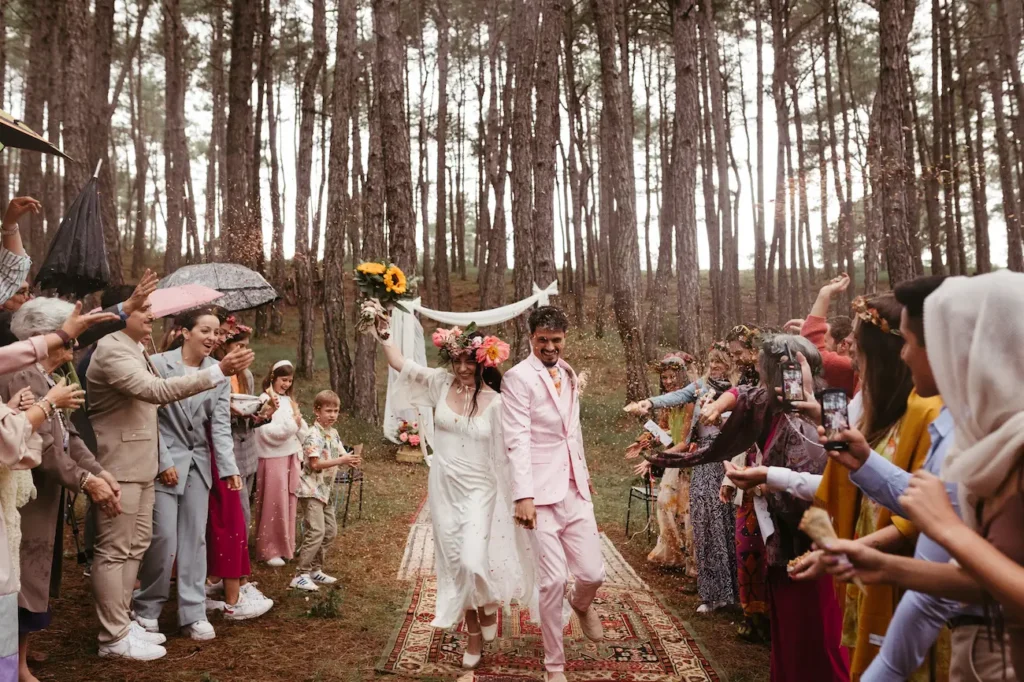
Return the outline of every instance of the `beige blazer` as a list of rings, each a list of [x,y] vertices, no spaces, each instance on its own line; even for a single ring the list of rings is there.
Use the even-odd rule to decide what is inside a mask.
[[[87,373],[89,415],[97,440],[96,460],[120,482],[143,483],[153,481],[158,473],[158,428],[157,411],[159,406],[174,402],[214,387],[220,378],[220,372],[214,367],[194,374],[163,379],[156,374],[141,347],[123,332],[117,332],[99,340]]]

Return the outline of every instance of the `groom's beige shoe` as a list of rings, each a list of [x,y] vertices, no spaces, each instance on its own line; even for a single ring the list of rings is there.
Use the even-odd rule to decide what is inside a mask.
[[[582,629],[585,636],[592,641],[597,642],[602,641],[604,637],[602,621],[592,605],[587,611],[583,612],[573,607],[573,610],[578,617]]]
[[[567,682],[564,673],[560,672],[546,672],[546,682]]]

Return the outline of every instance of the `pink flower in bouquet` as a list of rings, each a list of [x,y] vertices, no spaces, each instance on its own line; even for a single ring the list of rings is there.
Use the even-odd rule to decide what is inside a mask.
[[[409,444],[414,447],[419,446],[420,442],[420,437],[417,435],[411,435],[408,440]]]
[[[506,361],[510,355],[510,346],[495,336],[490,336],[485,339],[481,345],[476,351],[476,356],[477,362],[489,367],[496,367]]]
[[[444,347],[450,340],[452,335],[451,331],[439,327],[432,335],[432,342],[435,347],[440,348]]]
[[[404,431],[399,434],[399,440],[404,443],[409,441],[409,435],[405,432]]]
[[[471,344],[473,348],[478,348],[482,345],[484,340],[483,337],[477,336],[478,337],[474,337]]]
[[[451,328],[450,332],[452,339],[457,338],[461,336],[463,332],[461,328],[456,326]]]

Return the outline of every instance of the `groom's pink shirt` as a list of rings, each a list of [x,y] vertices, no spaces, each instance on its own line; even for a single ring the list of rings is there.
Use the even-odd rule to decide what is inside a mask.
[[[532,497],[535,505],[552,505],[564,500],[569,490],[570,468],[578,490],[586,500],[590,500],[589,474],[585,458],[579,418],[579,394],[576,373],[562,359],[558,363],[564,374],[562,392],[570,391],[568,399],[558,396],[547,367],[533,353],[505,374],[502,381],[502,424],[506,449],[511,464],[513,495],[515,501]]]

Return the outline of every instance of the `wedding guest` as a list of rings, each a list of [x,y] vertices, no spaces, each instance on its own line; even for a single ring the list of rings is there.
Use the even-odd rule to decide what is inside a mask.
[[[19,508],[28,504],[34,489],[33,478],[29,470],[40,465],[42,459],[41,438],[34,432],[58,410],[77,408],[82,404],[83,392],[75,385],[68,386],[61,383],[24,411],[15,410],[0,402],[0,546],[7,549],[0,554],[0,680],[13,681],[24,675],[30,682],[35,679],[28,670],[19,666],[18,607],[21,586],[20,553],[22,532]]]
[[[334,506],[329,506],[337,467],[352,467],[361,464],[362,445],[357,445],[352,453],[347,450],[334,426],[340,413],[341,401],[335,392],[327,390],[319,392],[314,399],[315,423],[306,436],[303,446],[303,462],[297,495],[301,509],[305,530],[298,556],[297,573],[289,587],[307,591],[316,591],[320,585],[334,585],[338,580],[323,571],[327,551],[337,535],[337,523]]]
[[[163,647],[144,641],[131,633],[131,594],[142,558],[151,543],[155,494],[154,481],[159,471],[157,407],[209,390],[251,363],[252,354],[248,352],[231,353],[219,363],[192,373],[165,379],[160,377],[140,342],[152,334],[152,307],[148,302],[129,316],[126,328],[100,340],[88,370],[90,417],[97,439],[96,459],[121,485],[123,514],[113,519],[96,515],[97,532],[92,577],[95,605],[101,626],[99,656],[151,660],[165,656]]]
[[[1020,530],[1024,520],[1024,481],[1022,475],[1024,432],[1024,405],[1019,388],[1024,370],[1017,343],[1024,328],[1024,275],[1004,271],[968,278],[949,278],[923,301],[923,325],[914,330],[905,317],[903,328],[915,342],[905,356],[916,367],[915,380],[928,369],[953,421],[956,434],[940,466],[931,460],[929,470],[941,466],[942,474],[955,491],[926,470],[909,477],[891,476],[887,484],[891,504],[947,552],[956,562],[891,556],[857,542],[835,541],[827,549],[838,554],[826,558],[837,578],[848,580],[855,576],[869,584],[884,582],[961,602],[984,604],[988,614],[992,599],[1003,607],[994,612],[994,624],[972,616],[952,618],[951,679],[1016,680],[1015,670],[1024,670],[1024,544]],[[850,441],[850,453],[864,449],[854,431],[844,434]],[[932,618],[925,621],[929,635],[935,631]],[[916,339],[927,339],[926,348],[916,343]]]
[[[283,360],[274,364],[264,381],[262,399],[268,401],[275,397],[280,401],[270,423],[256,430],[256,449],[259,460],[257,476],[256,505],[253,521],[256,529],[256,558],[273,567],[281,567],[295,555],[296,537],[297,495],[301,465],[302,441],[308,428],[304,421],[297,402],[292,397],[294,368],[291,362]]]
[[[205,641],[215,638],[215,630],[206,618],[206,532],[210,493],[214,479],[223,479],[227,489],[237,491],[242,487],[233,458],[229,410],[229,382],[221,382],[218,386],[161,407],[158,414],[160,448],[159,467],[152,521],[152,541],[143,559],[139,576],[142,585],[134,596],[135,621],[150,633],[159,632],[158,620],[164,604],[170,597],[172,569],[176,564],[178,619],[182,632],[194,640]],[[180,314],[174,322],[183,332],[164,352],[151,357],[151,362],[158,376],[165,378],[192,376],[216,366],[218,362],[209,356],[221,321],[206,308]]]
[[[800,334],[812,342],[821,354],[823,363],[823,375],[826,382],[830,387],[843,389],[851,399],[856,392],[858,379],[853,350],[852,328],[849,318],[834,318],[830,321],[826,320],[832,301],[847,290],[851,282],[850,276],[844,273],[826,284],[821,288],[808,316],[803,323]]]
[[[741,324],[732,328],[727,334],[725,340],[728,353],[732,360],[733,372],[730,378],[734,386],[756,386],[759,382],[758,365],[758,345],[763,331],[751,325]]]
[[[86,493],[91,502],[111,517],[120,513],[120,487],[112,475],[102,469],[70,423],[64,410],[54,410],[38,429],[42,445],[42,464],[31,472],[37,495],[22,508],[21,572],[23,577],[18,609],[21,680],[34,680],[27,666],[29,635],[47,628],[50,623],[49,597],[59,591],[61,580],[65,490]],[[44,396],[59,390],[54,372],[71,360],[72,350],[62,346],[52,352],[34,367],[0,376],[0,396],[7,401],[27,393],[29,406],[33,395]],[[30,301],[19,307],[11,322],[12,333],[21,340],[50,333],[60,327],[74,308],[73,304],[57,299],[42,298]]]
[[[659,565],[682,568],[686,578],[696,579],[698,574],[694,549],[694,536],[690,516],[690,471],[673,468],[664,470],[658,485],[657,510],[657,521],[659,528],[658,540],[655,547],[648,555],[648,560]],[[674,442],[682,442],[687,436],[693,409],[692,405],[683,403],[658,409],[658,425],[672,437]],[[660,387],[663,395],[677,391],[687,385],[686,364],[682,353],[670,353],[663,358],[658,366]],[[650,465],[643,459],[635,472],[643,478],[651,478]],[[637,457],[640,452],[635,444],[627,450],[627,458]],[[651,408],[648,403],[645,413]]]
[[[797,527],[809,504],[780,493],[766,493],[755,499],[754,510],[764,517],[760,522],[768,559],[767,590],[771,632],[771,679],[775,682],[791,682],[808,680],[846,682],[849,678],[847,653],[840,643],[842,615],[830,580],[826,577],[810,582],[795,582],[787,574],[787,563],[810,549],[810,541]],[[801,417],[790,415],[779,397],[781,366],[793,356],[805,358],[809,370],[805,375],[804,392],[811,395],[821,383],[821,359],[817,350],[803,336],[775,335],[762,340],[759,356],[759,385],[733,388],[702,409],[701,421],[711,424],[719,423],[722,414],[732,412],[714,441],[704,452],[687,454],[669,450],[651,459],[654,464],[666,466],[690,466],[729,459],[755,445],[764,453],[764,463],[815,473],[823,472],[827,459],[824,449],[818,444],[816,427]]]
[[[720,461],[694,466],[690,477],[689,503],[697,567],[697,581],[701,602],[697,613],[706,613],[738,602],[737,570],[735,544],[735,515],[733,507],[720,499],[720,489],[725,467]],[[675,442],[687,443],[698,452],[709,448],[718,433],[718,427],[700,423],[700,407],[711,402],[732,387],[729,377],[731,370],[731,361],[724,344],[716,342],[708,352],[707,369],[703,377],[681,389],[629,405],[625,409],[630,412],[645,412],[651,408],[662,409],[689,405],[686,423],[672,435]],[[666,472],[679,470],[670,468]]]
[[[862,403],[862,412],[856,426],[875,452],[904,471],[912,472],[922,465],[930,448],[928,426],[937,418],[942,407],[942,399],[922,397],[915,392],[910,368],[901,360],[905,340],[899,328],[903,307],[890,292],[857,299],[854,303],[856,363],[860,371]],[[829,461],[816,494],[818,504],[828,511],[838,537],[863,539],[874,546],[897,550],[914,542],[916,530],[912,525],[861,493],[851,481],[846,468],[833,458]],[[900,596],[889,586],[868,586],[863,590],[854,585],[846,586],[839,584],[836,591],[844,605],[843,644],[851,651],[851,673],[857,679],[875,658]],[[823,568],[815,566],[807,577],[819,577]],[[800,575],[804,565],[799,563],[794,569],[794,576]]]

